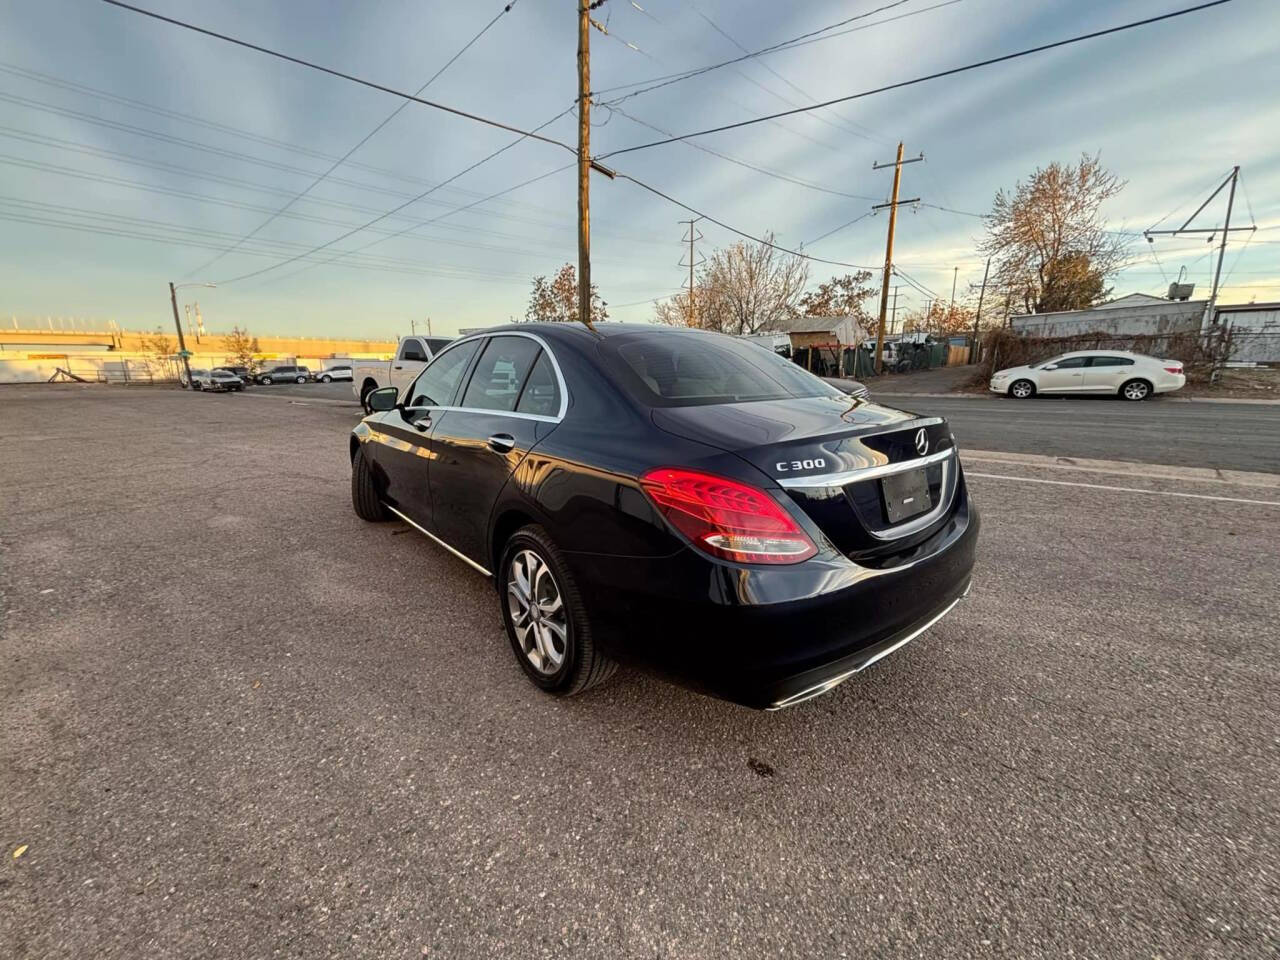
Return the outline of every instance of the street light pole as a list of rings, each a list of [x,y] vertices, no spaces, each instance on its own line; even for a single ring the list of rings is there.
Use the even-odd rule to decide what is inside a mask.
[[[186,348],[184,334],[178,311],[176,296],[176,289],[193,286],[216,287],[215,283],[197,283],[176,285],[171,281],[169,283],[173,316],[178,339],[180,354],[187,380],[187,385],[191,385],[191,371],[189,361],[189,354]]]

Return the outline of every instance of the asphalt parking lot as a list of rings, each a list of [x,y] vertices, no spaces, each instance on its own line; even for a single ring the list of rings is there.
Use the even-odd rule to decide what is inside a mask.
[[[0,945],[13,957],[875,957],[1273,958],[1280,952],[1280,758],[1275,683],[1280,477],[1180,476],[1034,462],[970,462],[966,469],[985,520],[973,595],[930,632],[826,696],[780,714],[755,713],[627,672],[581,698],[560,702],[534,692],[511,658],[491,585],[400,523],[366,525],[351,513],[345,435],[356,419],[349,404],[305,402],[344,385],[274,388],[273,399],[98,387],[6,387],[0,394],[0,479],[7,507],[0,516]],[[1262,427],[1280,430],[1280,409]]]

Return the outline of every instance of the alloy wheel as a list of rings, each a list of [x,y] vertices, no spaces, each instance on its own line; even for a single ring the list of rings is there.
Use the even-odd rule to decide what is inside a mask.
[[[1146,398],[1149,389],[1146,384],[1140,381],[1135,381],[1125,385],[1123,393],[1126,399],[1131,400],[1142,400]]]
[[[1013,384],[1010,391],[1015,398],[1022,399],[1030,397],[1034,388],[1030,382],[1021,379]]]
[[[524,549],[515,554],[508,567],[507,603],[516,638],[525,656],[539,673],[553,675],[562,667],[567,649],[567,616],[559,586],[545,560],[532,550]]]

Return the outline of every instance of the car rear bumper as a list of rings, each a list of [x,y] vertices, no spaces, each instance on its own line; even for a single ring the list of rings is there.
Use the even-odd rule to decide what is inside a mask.
[[[1162,377],[1152,386],[1155,393],[1162,393],[1175,391],[1180,389],[1186,384],[1186,378],[1184,374],[1167,374]]]
[[[660,562],[570,555],[570,561],[590,608],[597,642],[614,658],[652,670],[682,685],[756,709],[780,709],[824,693],[916,638],[949,612],[970,588],[980,519],[964,495],[938,531],[897,565],[885,568],[862,567],[841,558],[841,563],[809,561],[790,567],[744,567],[718,563],[689,549]]]

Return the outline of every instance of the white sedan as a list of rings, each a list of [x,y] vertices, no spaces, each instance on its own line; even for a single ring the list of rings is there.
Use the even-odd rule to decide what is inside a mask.
[[[1038,394],[1100,394],[1117,395],[1127,400],[1141,401],[1154,394],[1175,391],[1184,386],[1186,379],[1181,361],[1159,359],[1127,351],[1087,350],[1066,353],[1033,365],[1026,365],[999,370],[991,377],[989,391],[1024,400]]]

